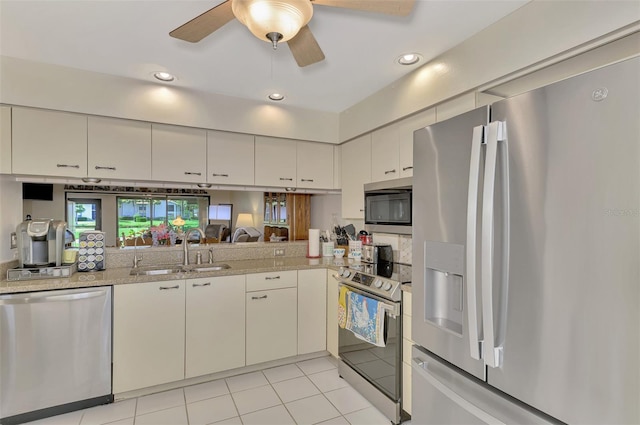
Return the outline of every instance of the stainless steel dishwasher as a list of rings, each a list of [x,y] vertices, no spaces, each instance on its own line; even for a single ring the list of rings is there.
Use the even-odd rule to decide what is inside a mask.
[[[111,362],[112,286],[105,287],[25,293],[0,296],[0,423],[6,425],[25,422],[113,401],[111,381]]]

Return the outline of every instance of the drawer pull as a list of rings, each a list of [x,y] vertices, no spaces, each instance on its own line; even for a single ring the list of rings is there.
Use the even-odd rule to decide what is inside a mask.
[[[179,289],[179,285],[175,285],[175,286],[166,287],[164,286],[159,287],[160,290],[166,290],[175,289]]]
[[[280,177],[279,179],[282,181],[293,181],[293,179],[292,178],[288,178]]]
[[[78,165],[60,164],[57,164],[57,167],[60,168],[74,168],[78,169],[81,167]]]
[[[396,171],[394,168],[393,170],[389,170],[384,172],[385,175],[393,173],[396,173]]]
[[[264,296],[252,296],[252,300],[268,299],[266,298],[269,296],[265,295],[262,295]]]
[[[408,167],[403,167],[402,170],[405,171],[411,169],[413,169],[413,166],[406,166]]]
[[[301,179],[302,182],[312,182],[315,180],[313,179]]]
[[[229,177],[229,175],[227,174],[221,174],[213,173],[212,176],[217,177]]]
[[[191,172],[185,171],[184,174],[187,175],[196,175],[201,176],[202,173],[200,172]]]
[[[207,283],[196,283],[192,284],[192,287],[202,287],[209,286],[212,284],[209,282],[205,282]]]
[[[264,280],[276,280],[281,278],[281,276],[277,276],[271,277],[272,276],[268,276],[264,278],[266,279]]]
[[[109,170],[116,171],[116,167],[106,166],[95,166],[95,169],[98,170]]]

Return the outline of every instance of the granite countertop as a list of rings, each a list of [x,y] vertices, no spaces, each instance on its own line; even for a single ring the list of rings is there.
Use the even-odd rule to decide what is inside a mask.
[[[0,294],[6,294],[47,290],[68,289],[100,286],[176,280],[255,273],[318,268],[329,268],[336,269],[349,263],[348,258],[335,259],[331,257],[325,257],[314,259],[303,257],[285,257],[279,258],[222,261],[231,268],[207,272],[193,273],[181,273],[149,276],[145,275],[135,276],[129,275],[131,267],[115,268],[108,268],[104,271],[92,272],[77,272],[68,278],[54,278],[34,280],[12,281],[0,280]]]

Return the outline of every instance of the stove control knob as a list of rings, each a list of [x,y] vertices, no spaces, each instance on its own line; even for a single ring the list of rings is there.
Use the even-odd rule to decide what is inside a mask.
[[[374,287],[379,288],[383,287],[382,286],[382,281],[380,279],[376,279],[373,283]]]
[[[384,290],[386,291],[390,291],[392,287],[392,284],[389,282],[385,282],[384,286],[383,287]]]
[[[346,269],[342,272],[342,277],[347,278],[348,278],[351,274],[350,270]]]

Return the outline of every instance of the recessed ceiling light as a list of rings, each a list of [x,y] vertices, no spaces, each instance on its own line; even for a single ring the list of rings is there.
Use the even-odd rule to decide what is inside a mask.
[[[172,74],[165,72],[156,72],[153,74],[155,78],[162,81],[167,82],[173,81],[175,78]]]
[[[273,101],[280,101],[284,99],[286,97],[282,94],[278,93],[273,93],[269,95],[268,98]]]
[[[402,65],[412,65],[420,61],[421,57],[419,54],[415,53],[408,53],[400,56],[397,60],[398,63]]]

